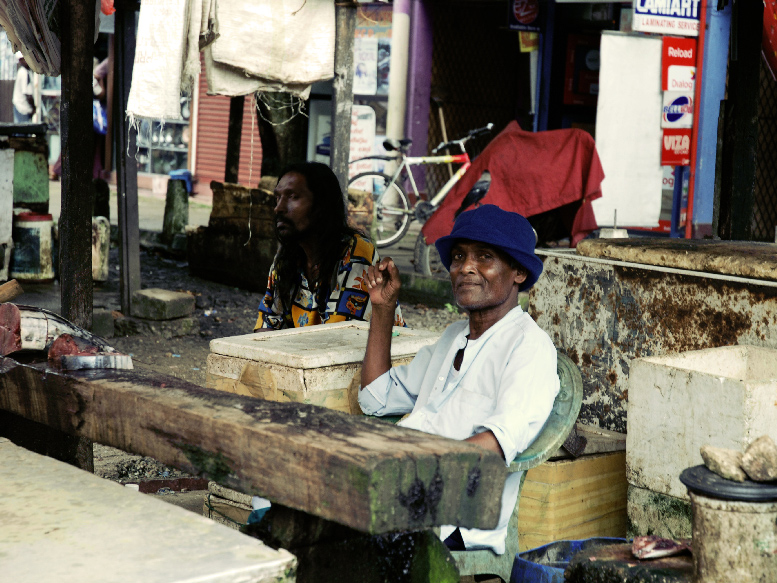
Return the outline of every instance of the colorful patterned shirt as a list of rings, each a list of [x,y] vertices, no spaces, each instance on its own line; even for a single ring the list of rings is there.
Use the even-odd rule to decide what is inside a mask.
[[[300,281],[292,295],[291,301],[282,302],[276,285],[277,275],[275,263],[271,267],[265,295],[259,307],[259,315],[254,330],[262,328],[280,329],[354,320],[369,321],[371,314],[371,306],[367,289],[364,283],[368,267],[379,262],[379,256],[373,244],[359,235],[354,235],[342,259],[336,266],[336,283],[329,293],[326,309],[323,314],[319,311],[316,295],[316,289],[312,289],[304,274],[300,271]],[[395,313],[395,326],[406,326],[398,304]]]

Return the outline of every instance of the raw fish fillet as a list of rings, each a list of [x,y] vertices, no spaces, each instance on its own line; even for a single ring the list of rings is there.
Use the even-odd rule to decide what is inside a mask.
[[[638,536],[633,539],[632,548],[632,554],[639,559],[653,559],[675,555],[686,551],[691,552],[690,540],[685,539],[678,541],[671,539],[652,535],[650,536]]]

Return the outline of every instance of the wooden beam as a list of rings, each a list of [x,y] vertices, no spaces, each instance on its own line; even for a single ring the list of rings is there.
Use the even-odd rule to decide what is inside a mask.
[[[230,98],[230,102],[225,170],[224,182],[237,184],[239,170],[243,117],[244,112],[245,96],[236,96]]]
[[[331,141],[330,154],[330,166],[339,181],[345,196],[348,179],[348,165],[350,154],[351,109],[353,102],[353,54],[355,23],[357,3],[337,2],[335,6],[336,16],[336,36],[332,109]]]
[[[93,43],[95,26],[94,3],[89,0],[63,0],[60,4],[61,60],[62,91],[61,97],[62,179],[61,216],[59,222],[61,303],[62,315],[75,324],[87,329],[91,328],[93,301],[93,284],[91,271],[92,173],[95,147],[92,118]]]
[[[131,129],[125,114],[131,83],[136,44],[135,13],[137,7],[127,2],[117,2],[115,16],[114,95],[114,132],[117,172],[117,199],[120,245],[120,299],[122,311],[126,314],[131,314],[131,299],[135,291],[139,290],[141,285],[139,250],[139,225],[136,151],[136,134]]]
[[[374,419],[354,416],[310,405],[267,401],[206,389],[180,380],[138,369],[130,371],[55,372],[42,365],[23,365],[5,357],[0,360],[0,408],[72,435],[82,436],[119,449],[148,456],[191,473],[201,474],[238,491],[263,495],[272,501],[371,534],[415,530],[446,524],[487,529],[497,524],[506,472],[500,456],[473,445],[399,427]]]

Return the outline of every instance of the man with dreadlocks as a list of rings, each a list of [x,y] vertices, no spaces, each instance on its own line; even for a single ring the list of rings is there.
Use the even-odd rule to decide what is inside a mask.
[[[379,262],[377,251],[362,233],[348,225],[346,207],[337,177],[327,165],[314,162],[291,164],[281,173],[275,191],[276,205],[275,209],[276,233],[280,246],[270,271],[266,293],[260,305],[255,330],[299,327],[350,320],[369,320],[372,310],[365,282],[368,267]],[[394,326],[405,326],[398,303],[394,317]]]

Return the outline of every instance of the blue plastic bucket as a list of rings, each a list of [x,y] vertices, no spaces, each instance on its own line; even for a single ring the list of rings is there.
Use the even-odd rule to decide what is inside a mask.
[[[192,182],[192,176],[190,171],[186,169],[180,169],[178,170],[174,170],[169,172],[170,179],[184,180],[187,192],[191,196],[193,187]]]
[[[517,554],[511,574],[510,583],[564,583],[564,571],[574,555],[579,551],[593,547],[627,542],[622,538],[598,537],[581,540],[564,540],[555,542]]]

